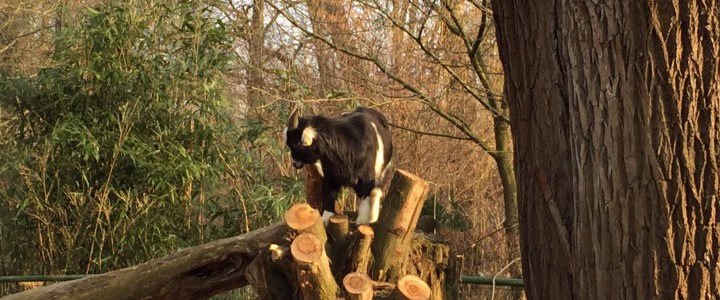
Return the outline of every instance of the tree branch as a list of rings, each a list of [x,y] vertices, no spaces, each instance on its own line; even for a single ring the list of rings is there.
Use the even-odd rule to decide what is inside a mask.
[[[396,128],[414,133],[422,135],[432,136],[445,138],[459,140],[471,140],[470,138],[466,137],[461,137],[444,134],[441,133],[427,132],[422,131],[406,127],[392,123],[390,123],[391,126]]]
[[[486,152],[492,152],[491,148],[474,132],[471,129],[467,123],[460,119],[451,115],[443,110],[427,96],[414,86],[407,82],[391,71],[383,64],[378,59],[367,56],[337,45],[325,38],[317,35],[299,24],[296,20],[281,10],[273,3],[267,1],[266,3],[279,12],[286,18],[288,22],[306,34],[321,41],[336,50],[356,58],[373,63],[377,68],[387,76],[402,86],[407,90],[416,95],[420,100],[423,103],[434,112],[449,122],[466,135],[472,141],[479,146]],[[497,115],[502,119],[508,119],[502,115]],[[488,109],[493,109],[486,103]]]

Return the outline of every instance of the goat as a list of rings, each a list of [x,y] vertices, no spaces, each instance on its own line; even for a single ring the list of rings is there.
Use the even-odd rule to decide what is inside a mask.
[[[381,199],[383,195],[382,187],[392,155],[392,138],[388,122],[384,115],[374,109],[359,107],[355,110],[334,118],[318,115],[314,115],[299,117],[299,111],[297,107],[291,112],[284,135],[285,141],[290,150],[294,167],[299,169],[306,165],[314,165],[322,177],[322,220],[326,225],[329,218],[336,213],[334,204],[342,187],[352,187],[358,199],[360,199],[356,224],[374,223],[378,219]]]

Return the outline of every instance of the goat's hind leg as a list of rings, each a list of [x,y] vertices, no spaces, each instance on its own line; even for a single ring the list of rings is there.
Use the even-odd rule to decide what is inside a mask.
[[[376,209],[373,206],[374,202],[373,195],[375,190],[374,187],[374,182],[370,181],[366,181],[358,184],[355,188],[356,195],[360,202],[358,206],[356,224],[368,224],[377,221],[377,216],[375,212]],[[380,191],[380,196],[382,193]]]

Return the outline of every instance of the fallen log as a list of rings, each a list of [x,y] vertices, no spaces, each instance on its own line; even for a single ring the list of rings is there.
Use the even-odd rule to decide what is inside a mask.
[[[266,248],[280,237],[284,237],[287,231],[286,225],[281,223],[276,224],[236,237],[228,238],[181,250],[175,253],[134,266],[76,280],[58,283],[7,296],[3,300],[28,299],[102,299],[106,300],[125,299],[206,299],[217,294],[247,285],[248,283],[244,272],[257,255],[259,251]]]

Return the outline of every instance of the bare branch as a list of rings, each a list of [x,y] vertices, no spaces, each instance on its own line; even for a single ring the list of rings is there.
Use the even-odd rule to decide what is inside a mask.
[[[423,135],[439,137],[458,140],[471,140],[470,138],[466,137],[461,137],[444,134],[440,133],[428,132],[418,130],[410,128],[395,124],[396,123],[389,123],[392,127],[407,131],[418,134]]]
[[[302,26],[293,18],[278,8],[275,4],[268,1],[267,3],[274,9],[279,11],[287,20],[290,23],[304,33],[313,37],[333,48],[341,52],[356,58],[373,63],[380,71],[393,80],[418,97],[422,103],[423,103],[434,112],[450,123],[466,135],[472,141],[488,153],[492,152],[491,148],[475,133],[465,121],[451,115],[443,110],[433,101],[426,95],[417,88],[394,73],[376,58],[371,57],[361,54],[349,49],[337,45],[325,38],[317,35],[313,32]],[[500,119],[507,119],[501,114],[496,114]],[[493,107],[487,106],[490,110]]]

